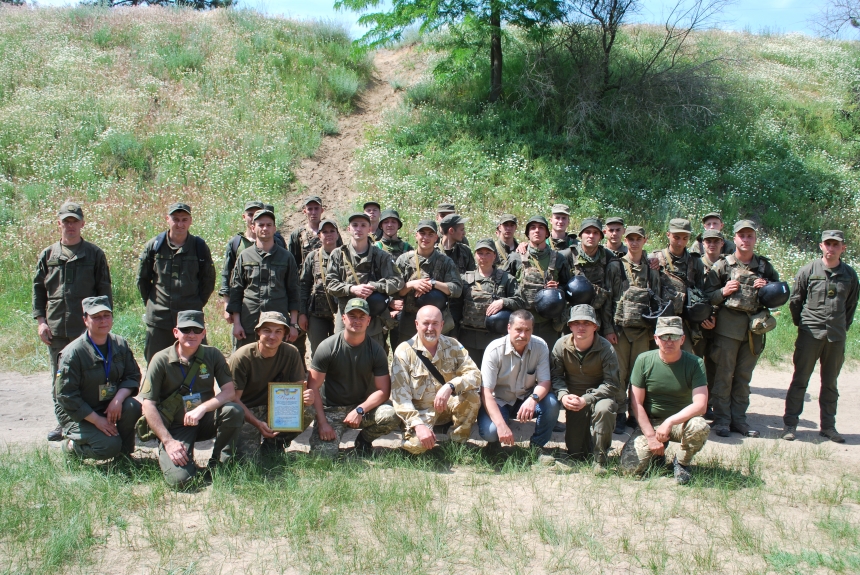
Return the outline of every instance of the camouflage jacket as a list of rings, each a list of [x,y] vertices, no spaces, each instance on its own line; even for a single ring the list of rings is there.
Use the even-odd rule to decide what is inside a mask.
[[[414,250],[403,254],[397,260],[395,266],[400,273],[404,285],[414,279],[434,279],[438,282],[445,282],[450,291],[449,300],[462,297],[462,280],[453,261],[442,252],[435,250],[427,257],[421,256]],[[408,313],[414,313],[418,311],[415,302],[414,290],[410,290],[404,298],[404,311]]]
[[[578,248],[571,248],[568,254],[568,259],[572,275],[583,275],[591,283],[595,290],[595,295],[591,304],[596,310],[600,323],[600,334],[604,336],[614,333],[614,326],[611,301],[613,296],[606,282],[607,268],[615,258],[611,252],[602,246],[598,246],[594,257],[589,256],[582,250]]]
[[[627,296],[630,286],[643,289],[650,289],[655,296],[659,297],[661,287],[659,271],[651,269],[648,263],[647,254],[643,251],[639,265],[632,263],[628,254],[609,263],[607,270],[606,285],[611,294],[612,298],[609,305],[611,317],[616,328],[616,333],[620,338],[625,335],[620,333],[618,318],[619,307],[624,305],[620,301]],[[653,328],[624,326],[625,333],[633,339],[637,339],[645,333],[653,334]]]
[[[737,300],[745,297],[753,301],[751,305],[761,309],[757,302],[757,289],[749,287],[740,289],[727,297],[723,297],[722,290],[728,281],[732,279],[742,280],[741,276],[748,276],[750,285],[755,278],[763,278],[770,282],[779,281],[779,275],[768,259],[758,255],[754,255],[748,266],[736,259],[734,255],[729,255],[717,262],[708,273],[704,288],[704,292],[714,306],[720,306],[716,316],[716,325],[712,332],[718,335],[741,341],[745,338],[749,329],[750,318],[749,313],[730,307],[729,300]]]
[[[504,310],[513,311],[524,308],[526,303],[521,294],[516,281],[512,276],[503,270],[495,268],[489,277],[484,277],[477,271],[466,272],[463,276],[463,290],[462,294],[463,308],[463,317],[461,325],[470,329],[485,329],[484,322],[487,308],[491,302],[501,298]]]
[[[306,224],[295,230],[291,233],[287,247],[288,251],[292,254],[296,262],[297,266],[301,267],[306,257],[313,251],[322,246],[322,242],[318,235],[309,230]],[[339,247],[344,244],[339,236],[335,247]]]
[[[303,264],[299,278],[300,292],[300,314],[309,315],[331,319],[338,310],[338,304],[336,299],[326,292],[325,287],[326,270],[330,256],[323,248],[319,248],[307,256]]]

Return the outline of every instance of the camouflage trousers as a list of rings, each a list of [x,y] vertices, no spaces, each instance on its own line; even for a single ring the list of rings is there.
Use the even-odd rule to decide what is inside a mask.
[[[357,405],[348,406],[326,407],[324,409],[327,422],[332,426],[336,434],[336,438],[332,441],[324,441],[319,436],[319,429],[317,424],[309,441],[311,452],[331,457],[336,457],[339,450],[339,444],[346,432],[352,429],[343,422],[345,418]],[[371,443],[378,438],[390,433],[399,427],[400,421],[393,407],[384,404],[365,413],[360,425],[361,434],[366,441]]]
[[[481,404],[477,390],[470,390],[450,397],[445,411],[438,413],[433,412],[432,405],[436,393],[441,386],[437,385],[437,389],[433,394],[414,402],[415,406],[420,409],[429,402],[431,417],[427,424],[429,428],[440,424],[452,423],[448,436],[448,440],[459,443],[465,443],[470,437],[472,427],[476,421]],[[412,429],[408,428],[404,434],[403,449],[413,454],[419,454],[428,450],[420,442]]]
[[[673,426],[670,431],[669,442],[681,443],[677,453],[677,457],[680,464],[689,466],[694,455],[702,449],[706,442],[710,432],[710,427],[703,417],[697,416],[684,423]],[[647,439],[639,427],[631,436],[625,444],[621,454],[621,467],[623,471],[635,474],[643,474],[648,467],[653,456],[649,448]],[[656,429],[662,423],[662,419],[651,419],[652,426]]]
[[[301,432],[279,432],[276,438],[263,438],[259,429],[246,420],[239,432],[235,443],[236,457],[251,459],[257,459],[263,446],[270,448],[282,450],[288,447],[293,440],[301,434]],[[264,422],[268,422],[268,405],[261,405],[248,408],[258,420]],[[306,429],[315,418],[315,412],[312,406],[304,406],[303,422],[302,429]],[[225,448],[226,453],[229,448]]]

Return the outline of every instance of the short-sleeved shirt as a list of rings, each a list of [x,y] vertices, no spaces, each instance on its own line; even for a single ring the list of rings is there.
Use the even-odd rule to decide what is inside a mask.
[[[273,357],[265,358],[260,355],[258,343],[256,342],[241,347],[231,355],[229,364],[233,377],[235,388],[242,391],[241,401],[248,407],[255,407],[268,404],[268,383],[273,382],[299,382],[305,380],[305,372],[299,352],[292,344],[282,343]]]
[[[494,341],[487,346],[483,358],[481,371],[482,377],[482,386],[493,390],[496,401],[504,405],[510,405],[532,393],[537,383],[551,380],[549,352],[548,345],[541,337],[532,336],[524,352],[520,355],[510,342],[510,336],[507,335]]]
[[[141,397],[158,403],[166,399],[180,388],[185,377],[183,372],[188,373],[191,365],[182,365],[177,350],[178,342],[172,346],[155,354],[148,366],[144,383],[141,393]],[[214,383],[223,386],[232,381],[231,372],[223,355],[217,348],[206,345],[200,345],[194,357],[202,361],[189,393],[200,393],[202,402],[207,401],[215,396]]]
[[[388,358],[382,346],[370,337],[365,337],[363,343],[353,346],[347,343],[342,332],[324,340],[317,348],[312,359],[310,369],[325,374],[323,399],[324,405],[333,407],[357,405],[366,400],[369,395],[376,391],[375,378],[389,375]]]
[[[692,395],[693,389],[707,385],[703,359],[684,351],[679,360],[668,365],[659,357],[659,349],[641,353],[633,367],[630,377],[631,386],[646,389],[644,408],[651,419],[666,419],[692,404]]]

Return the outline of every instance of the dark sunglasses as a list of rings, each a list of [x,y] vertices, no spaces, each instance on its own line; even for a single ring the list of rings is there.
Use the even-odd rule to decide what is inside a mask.
[[[184,334],[188,334],[193,332],[195,334],[201,334],[204,330],[203,328],[195,327],[183,327],[181,328],[177,328]]]
[[[659,339],[663,341],[678,341],[680,340],[682,336],[681,335],[673,334],[665,334],[660,336],[659,335]]]

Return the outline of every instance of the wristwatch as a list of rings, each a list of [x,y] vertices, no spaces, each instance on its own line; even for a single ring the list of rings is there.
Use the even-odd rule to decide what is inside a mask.
[[[436,283],[437,283],[435,279],[430,279],[431,289],[435,289],[435,287]]]
[[[453,383],[448,382],[447,385],[450,386],[452,393],[452,394],[456,393],[456,389]]]
[[[533,393],[531,396],[532,399],[537,403],[539,403],[540,399],[537,393]]]
[[[360,406],[359,406],[355,408],[356,413],[363,418],[365,414],[365,410]]]

